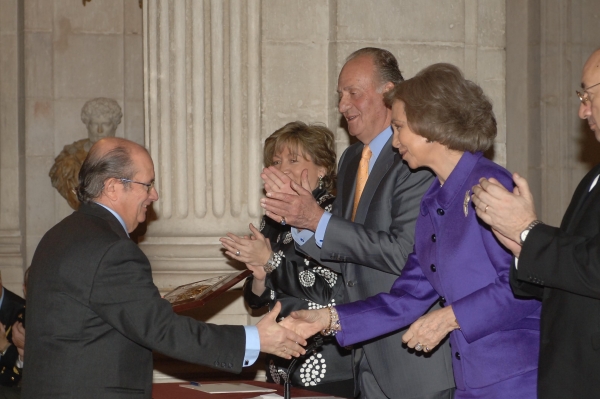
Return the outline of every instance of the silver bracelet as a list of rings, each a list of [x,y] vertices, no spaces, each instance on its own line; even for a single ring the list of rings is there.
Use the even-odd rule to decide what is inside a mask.
[[[269,258],[266,263],[263,267],[266,273],[269,274],[279,266],[280,261],[281,257],[273,252],[272,252]]]

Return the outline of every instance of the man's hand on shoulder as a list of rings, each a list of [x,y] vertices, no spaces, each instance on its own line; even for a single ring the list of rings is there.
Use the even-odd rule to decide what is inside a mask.
[[[494,178],[481,178],[478,185],[473,186],[472,200],[476,208],[477,214],[482,220],[493,228],[495,232],[500,234],[516,243],[520,243],[520,233],[533,221],[537,219],[534,206],[533,197],[529,189],[527,181],[516,173],[513,173],[513,179],[516,185],[512,193],[503,186]]]

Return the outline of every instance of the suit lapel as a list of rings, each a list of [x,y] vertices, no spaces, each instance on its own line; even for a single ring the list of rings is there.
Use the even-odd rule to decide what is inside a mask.
[[[342,216],[346,219],[351,220],[352,212],[356,187],[356,177],[362,153],[362,146],[358,145],[357,144],[356,149],[360,149],[360,151],[355,150],[353,154],[348,154],[349,158],[343,182],[343,186],[340,194],[343,201],[342,208]]]
[[[393,163],[396,154],[391,144],[392,138],[391,136],[382,149],[370,173],[359,203],[355,217],[355,221],[362,224],[366,218],[369,206],[378,187]]]
[[[598,201],[600,189],[600,183],[599,181],[590,193],[589,188],[593,181],[600,172],[600,167],[595,167],[586,177],[579,186],[574,195],[575,202],[576,202],[574,206],[569,206],[563,220],[567,224],[563,227],[566,231],[570,231],[570,228],[578,225],[581,219],[585,214],[585,212],[588,208],[588,203]]]

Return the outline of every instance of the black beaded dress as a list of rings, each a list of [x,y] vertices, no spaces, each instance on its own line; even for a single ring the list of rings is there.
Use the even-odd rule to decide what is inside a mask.
[[[276,268],[265,278],[266,289],[260,297],[252,292],[252,276],[248,277],[244,286],[244,299],[252,309],[257,309],[268,305],[270,310],[278,300],[283,306],[278,318],[287,317],[293,310],[308,309],[318,309],[343,302],[344,294],[342,276],[326,267],[320,265],[314,260],[295,250],[295,245],[289,225],[283,226],[264,216],[260,228],[262,234],[269,238],[274,254]],[[325,343],[316,353],[298,361],[297,367],[292,376],[292,385],[298,387],[340,396],[353,397],[353,380],[351,351],[338,345],[334,337],[325,337]],[[287,369],[291,361],[267,354],[267,381],[283,384],[287,378]],[[313,191],[313,195],[322,208],[330,212],[335,197],[325,190],[317,188]]]

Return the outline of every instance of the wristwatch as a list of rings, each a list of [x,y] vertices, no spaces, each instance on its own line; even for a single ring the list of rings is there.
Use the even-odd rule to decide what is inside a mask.
[[[533,220],[520,234],[520,245],[522,246],[524,243],[529,233],[532,229],[534,227],[539,224],[542,224],[543,222],[539,220]]]

